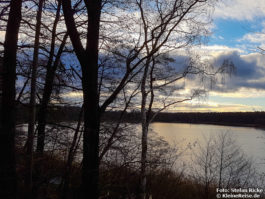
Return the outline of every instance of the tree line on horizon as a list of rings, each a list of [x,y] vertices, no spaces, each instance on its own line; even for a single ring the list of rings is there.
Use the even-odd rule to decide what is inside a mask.
[[[210,124],[237,126],[256,127],[263,128],[265,112],[261,111],[251,112],[169,112],[165,111],[157,114],[152,121],[153,122],[179,123]],[[53,105],[48,107],[49,114],[47,117],[47,122],[49,123],[53,121],[56,122],[77,122],[79,118],[79,114],[82,107],[76,106],[59,106]],[[22,105],[17,105],[17,111],[16,116],[17,124],[21,124],[26,123],[29,114],[29,110],[28,106]],[[139,124],[141,121],[141,112],[138,110],[134,110],[132,111],[123,113],[123,122],[135,123]],[[106,111],[103,116],[103,120],[110,122],[115,122],[119,120],[120,115],[123,111],[117,110],[115,111]],[[38,113],[39,106],[37,104],[36,108]],[[152,116],[157,113],[153,112],[151,114]]]

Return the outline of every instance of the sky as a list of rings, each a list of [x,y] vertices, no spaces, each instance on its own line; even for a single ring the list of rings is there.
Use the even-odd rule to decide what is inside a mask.
[[[221,112],[254,111],[265,111],[265,50],[263,55],[261,49],[265,49],[265,0],[219,0],[212,14],[211,36],[206,40],[209,41],[196,49],[209,56],[213,57],[214,63],[222,63],[223,59],[228,59],[232,61],[236,68],[236,73],[230,77],[225,79],[224,84],[213,87],[207,94],[206,98],[194,100],[179,104],[168,111],[189,112]],[[81,99],[82,97],[81,93],[73,93],[75,95],[71,97],[72,93],[66,93],[66,97]],[[0,32],[0,39],[4,37],[4,32]]]
[[[207,44],[201,47],[214,57],[215,61],[217,62],[226,58],[231,59],[236,67],[236,73],[230,78],[226,79],[224,84],[219,88],[214,89],[209,92],[206,100],[191,101],[179,106],[179,109],[186,111],[218,111],[222,112],[231,111],[265,111],[265,55],[262,55],[260,48],[265,49],[265,0],[222,0],[217,4],[213,13],[213,21],[212,34],[209,39]]]
[[[207,93],[207,97],[200,98],[175,105],[167,110],[171,112],[234,112],[257,111],[265,111],[265,50],[263,55],[261,49],[265,49],[265,0],[219,0],[212,14],[211,34],[206,43],[196,49],[198,52],[211,57],[215,63],[220,65],[225,59],[231,60],[236,68],[236,73],[230,77],[225,79],[223,83],[214,87]],[[66,96],[73,98],[82,98],[82,93],[67,93]],[[185,87],[186,90],[193,89],[191,85]]]

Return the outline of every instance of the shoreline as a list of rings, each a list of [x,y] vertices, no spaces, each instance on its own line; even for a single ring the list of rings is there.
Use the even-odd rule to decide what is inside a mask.
[[[181,124],[186,124],[203,125],[210,125],[223,126],[240,127],[256,128],[257,129],[264,130],[265,132],[265,125],[255,124],[249,124],[233,123],[217,122],[192,122],[176,121],[168,121],[170,122],[162,121],[155,121],[151,123],[164,123]]]

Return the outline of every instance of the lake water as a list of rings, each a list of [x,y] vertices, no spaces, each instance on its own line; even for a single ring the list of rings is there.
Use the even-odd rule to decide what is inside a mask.
[[[205,138],[217,135],[224,132],[228,132],[235,139],[237,144],[247,156],[253,159],[255,165],[259,172],[265,172],[265,131],[260,129],[253,128],[247,127],[241,127],[221,126],[217,125],[195,124],[171,123],[153,123],[151,126],[151,130],[157,133],[165,139],[169,144],[184,148],[190,146],[188,151],[184,153],[183,161],[189,161],[189,156],[197,150],[196,143],[201,143],[205,142]]]
[[[255,165],[259,172],[265,172],[265,130],[248,127],[240,127],[224,126],[216,125],[196,124],[174,123],[152,123],[150,127],[151,131],[155,132],[171,145],[185,151],[177,161],[179,163],[190,163],[191,157],[198,149],[198,143],[205,143],[205,140],[210,137],[215,136],[222,133],[227,132],[236,140],[236,143],[248,157],[252,159]],[[72,141],[72,134],[67,134],[63,131],[60,131],[60,138],[67,141]],[[22,131],[26,132],[28,126],[24,124],[19,127]],[[49,145],[49,141],[47,139],[47,145]],[[138,126],[140,131],[140,124],[139,126]],[[53,150],[54,148],[53,144],[52,146]],[[59,145],[58,148],[62,148]]]

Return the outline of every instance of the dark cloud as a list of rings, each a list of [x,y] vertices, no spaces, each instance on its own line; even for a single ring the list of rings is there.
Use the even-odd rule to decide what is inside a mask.
[[[265,72],[264,68],[262,68],[257,64],[257,60],[251,59],[253,60],[250,60],[243,56],[241,56],[236,52],[230,52],[232,53],[228,53],[218,56],[215,60],[213,65],[220,66],[225,59],[232,61],[236,68],[236,73],[235,75],[241,78],[245,78],[250,79],[255,78],[260,78],[264,76]]]
[[[235,91],[243,87],[247,88],[264,89],[265,89],[265,82],[263,78],[265,77],[265,69],[261,64],[262,55],[258,54],[242,55],[240,55],[236,52],[227,52],[223,54],[222,54],[215,58],[214,63],[215,66],[220,66],[223,62],[223,61],[227,59],[231,61],[232,61],[236,68],[236,73],[230,77],[225,80],[222,85],[218,84],[220,85],[215,86],[215,90],[219,91],[228,92]]]

